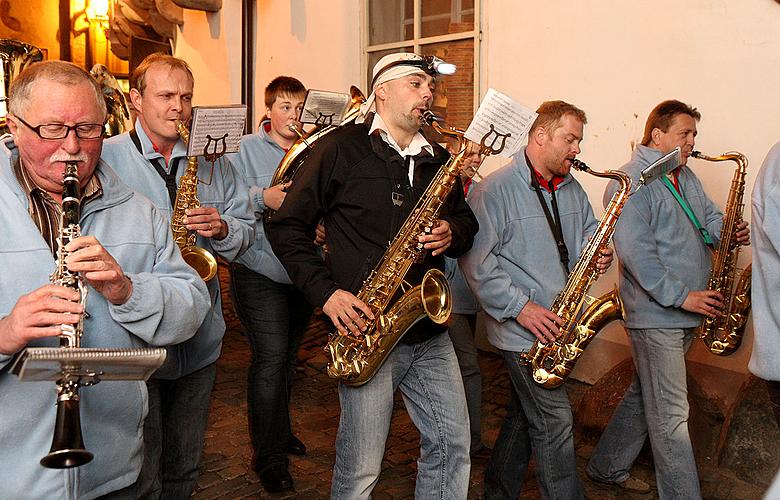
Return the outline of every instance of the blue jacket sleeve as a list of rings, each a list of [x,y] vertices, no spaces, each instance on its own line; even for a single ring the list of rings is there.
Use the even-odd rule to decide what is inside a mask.
[[[510,276],[502,267],[497,257],[500,251],[504,229],[501,204],[493,195],[482,190],[475,190],[469,201],[480,228],[475,238],[471,250],[459,259],[459,263],[470,288],[487,314],[501,322],[515,318],[530,299],[528,292],[514,285]]]
[[[133,289],[130,299],[121,305],[109,304],[109,312],[112,318],[130,332],[151,345],[162,346],[180,343],[193,336],[202,322],[210,306],[210,298],[205,283],[183,260],[174,242],[167,222],[154,207],[150,207],[152,211],[155,239],[158,243],[153,268],[150,272],[128,274],[133,284]]]
[[[225,203],[225,210],[221,215],[228,227],[228,235],[221,240],[211,239],[211,247],[222,257],[231,262],[243,253],[254,241],[254,231],[253,226],[255,219],[251,208],[246,184],[228,159],[223,158],[222,164],[216,167],[223,179]]]

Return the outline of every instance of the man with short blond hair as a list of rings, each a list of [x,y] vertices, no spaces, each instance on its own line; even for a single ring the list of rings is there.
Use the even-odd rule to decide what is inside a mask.
[[[216,374],[216,361],[220,355],[225,326],[222,311],[219,278],[207,283],[212,300],[205,319],[195,336],[187,342],[168,349],[168,360],[150,381],[150,415],[145,425],[145,465],[141,476],[139,494],[146,498],[187,499],[195,488],[207,424],[210,396]],[[177,122],[188,123],[191,117],[194,80],[186,62],[168,55],[152,54],[131,75],[131,101],[137,112],[134,130],[107,140],[102,157],[117,168],[117,174],[133,188],[151,199],[157,208],[170,220],[177,195],[177,186],[187,167],[186,145],[179,137]],[[197,191],[200,208],[187,208],[184,223],[186,230],[197,233],[196,245],[231,262],[250,246],[253,238],[252,217],[246,187],[228,160],[223,158],[213,165],[202,157],[198,157],[197,176],[199,180]]]
[[[100,161],[107,108],[99,89],[86,71],[66,62],[50,61],[27,67],[10,87],[8,124],[13,136],[0,142],[0,221],[6,236],[0,240],[0,271],[4,279],[0,291],[0,428],[0,498],[103,498],[116,500],[138,498],[134,485],[141,469],[143,454],[142,427],[146,416],[147,390],[143,381],[107,381],[81,389],[79,409],[84,443],[95,459],[77,468],[58,470],[44,468],[39,462],[49,451],[55,426],[56,385],[52,382],[21,382],[8,370],[23,347],[59,347],[63,326],[76,324],[83,317],[82,347],[121,348],[173,345],[193,336],[210,302],[205,285],[182,260],[163,216],[147,199],[130,190],[106,163]],[[84,308],[78,302],[80,295],[71,288],[50,283],[60,242],[64,163],[76,162],[81,189],[80,237],[66,243],[62,265],[82,278],[89,294]]]

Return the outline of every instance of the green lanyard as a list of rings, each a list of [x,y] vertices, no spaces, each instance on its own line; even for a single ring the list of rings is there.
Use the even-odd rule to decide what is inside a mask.
[[[705,244],[710,247],[714,247],[714,242],[710,234],[702,225],[687,203],[674,186],[667,176],[663,175],[662,180],[684,211],[690,220],[697,229],[702,237]]]

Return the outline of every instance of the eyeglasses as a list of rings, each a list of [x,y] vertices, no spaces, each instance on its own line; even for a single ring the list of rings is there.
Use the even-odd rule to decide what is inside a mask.
[[[37,126],[33,126],[28,123],[19,116],[13,115],[12,118],[17,120],[33,131],[40,137],[47,140],[58,140],[65,139],[72,129],[78,138],[84,140],[93,140],[103,137],[105,130],[103,124],[78,124],[73,126],[69,126],[62,124],[44,124]]]

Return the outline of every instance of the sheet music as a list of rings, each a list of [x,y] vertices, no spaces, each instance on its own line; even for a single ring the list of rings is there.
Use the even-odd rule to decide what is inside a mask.
[[[681,162],[681,150],[679,146],[673,150],[660,158],[642,171],[640,179],[640,185],[642,184],[646,185],[657,179],[666,175],[673,170],[680,166]]]
[[[488,146],[493,139],[489,136],[501,136],[506,135],[506,141],[504,149],[498,155],[505,157],[510,157],[519,151],[523,144],[523,139],[538,115],[534,111],[516,102],[509,97],[491,88],[486,94],[474,118],[466,131],[465,137],[474,142],[479,143],[487,136]],[[496,147],[500,146],[500,141],[496,143]]]
[[[210,154],[220,156],[226,153],[239,152],[239,142],[243,134],[246,119],[247,109],[246,105],[226,105],[224,106],[201,106],[193,108],[193,117],[190,132],[190,140],[187,150],[187,156],[204,156],[204,152]]]
[[[319,125],[336,125],[340,124],[347,109],[351,101],[350,94],[326,91],[312,90],[307,91],[299,121],[303,123]]]

